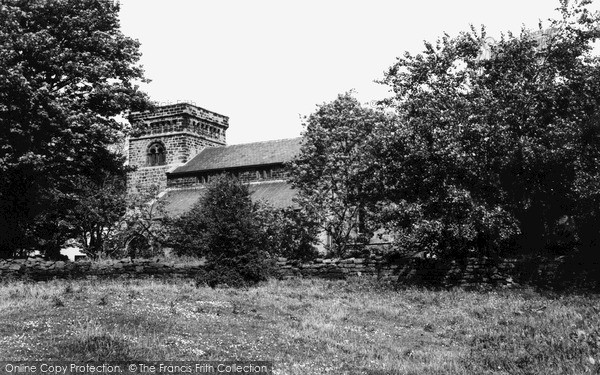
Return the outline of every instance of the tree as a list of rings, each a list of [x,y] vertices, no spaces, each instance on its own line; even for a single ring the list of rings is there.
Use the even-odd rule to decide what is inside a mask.
[[[397,236],[401,247],[448,255],[469,254],[499,254],[515,247],[524,251],[537,253],[551,247],[560,228],[566,222],[575,221],[579,240],[591,244],[598,239],[598,229],[585,224],[598,222],[600,139],[600,64],[591,47],[600,34],[600,18],[586,9],[587,1],[570,2],[562,0],[560,8],[563,17],[536,31],[523,29],[519,35],[504,35],[497,41],[489,44],[485,29],[466,32],[454,38],[445,36],[434,44],[426,43],[424,53],[414,56],[407,53],[390,68],[383,81],[395,95],[385,103],[397,111],[399,121],[386,131],[387,137],[377,156],[381,163],[387,199],[381,203],[382,219]]]
[[[388,117],[380,111],[363,107],[349,92],[340,96],[332,102],[322,105],[306,119],[304,137],[300,153],[292,163],[292,184],[299,192],[297,201],[304,212],[315,219],[322,229],[330,235],[332,240],[331,251],[337,255],[343,255],[348,249],[349,245],[358,245],[365,244],[372,238],[374,227],[371,213],[376,199],[374,192],[381,191],[373,188],[378,184],[375,174],[378,170],[375,160],[370,156],[378,143],[378,129],[389,121]]]
[[[153,185],[142,194],[133,193],[126,194],[126,212],[120,219],[114,235],[109,238],[105,249],[114,255],[126,255],[131,258],[140,257],[152,257],[160,254],[162,250],[162,246],[166,241],[168,225],[168,219],[164,207],[165,202],[159,198],[160,191],[158,185]]]
[[[270,273],[268,254],[263,247],[266,243],[258,213],[258,205],[251,201],[248,187],[235,178],[223,174],[211,182],[200,199],[191,210],[172,222],[170,232],[169,241],[177,253],[202,257],[206,257],[206,273],[199,277],[198,282],[213,285],[224,283],[230,286],[241,286],[255,283],[266,279]]]
[[[0,4],[0,172],[0,225],[4,233],[0,240],[0,256],[11,256],[35,246],[42,246],[47,256],[56,256],[60,250],[67,212],[76,203],[68,197],[78,188],[73,184],[82,176],[92,177],[98,169],[115,170],[122,161],[119,155],[108,150],[108,145],[118,141],[123,135],[123,126],[113,117],[127,110],[141,110],[148,106],[147,97],[139,91],[135,83],[143,78],[143,71],[137,64],[140,56],[138,42],[120,33],[118,17],[119,4],[110,0],[2,0]]]
[[[256,213],[257,217],[257,221],[260,225],[260,232],[262,247],[269,252],[270,255],[305,261],[313,259],[317,257],[318,253],[314,245],[317,243],[318,227],[317,223],[303,211],[295,207],[277,208],[273,207],[266,203],[261,203],[257,207]]]
[[[127,205],[127,196],[124,176],[115,176],[105,175],[97,182],[82,176],[77,183],[77,194],[73,195],[77,203],[68,217],[68,221],[73,225],[73,232],[77,237],[82,247],[82,252],[92,258],[107,253],[106,244],[107,239],[114,237],[122,224]]]
[[[255,214],[256,210],[255,204],[251,201],[248,187],[232,177],[223,175],[216,178],[206,189],[204,194],[191,210],[175,220],[176,233],[185,236],[181,241],[176,240],[176,236],[172,236],[177,244],[179,252],[190,255],[205,256],[211,260],[218,261],[224,258],[232,258],[251,249],[258,248],[260,244],[259,229]],[[195,237],[192,241],[188,236]]]

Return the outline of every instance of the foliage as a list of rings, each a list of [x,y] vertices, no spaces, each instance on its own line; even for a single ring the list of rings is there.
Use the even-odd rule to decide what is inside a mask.
[[[385,114],[377,110],[363,107],[349,92],[340,96],[332,102],[322,105],[306,119],[304,137],[300,154],[292,163],[292,183],[299,192],[297,201],[306,215],[313,217],[320,227],[330,235],[332,240],[331,252],[336,255],[343,255],[351,244],[366,244],[372,236],[375,225],[371,215],[374,201],[373,186],[378,184],[374,174],[377,170],[375,160],[369,157],[373,148],[377,145],[377,130],[390,120]]]
[[[106,147],[122,138],[123,125],[113,118],[125,110],[146,108],[147,97],[138,90],[134,82],[144,79],[142,70],[137,64],[140,56],[138,42],[120,33],[118,17],[119,5],[111,0],[4,0],[0,6],[0,142],[0,172],[3,177],[0,183],[0,225],[3,229],[3,235],[0,239],[0,256],[10,256],[32,247],[41,246],[48,256],[56,256],[70,226],[65,219],[69,210],[76,204],[71,197],[77,190],[76,182],[82,177],[92,178],[99,169],[112,171],[122,165],[121,157]]]
[[[232,177],[221,176],[208,187],[205,194],[194,206],[191,210],[180,217],[172,220],[169,239],[179,255],[192,255],[214,257],[228,259],[254,249],[260,249],[273,256],[282,256],[298,259],[309,259],[315,256],[314,244],[316,240],[316,224],[295,208],[276,209],[262,202],[255,203],[251,201],[247,186]]]
[[[171,222],[169,241],[177,254],[203,256],[207,259],[207,273],[199,278],[199,282],[214,285],[221,283],[236,286],[247,283],[251,284],[265,279],[270,268],[267,261],[268,253],[262,249],[264,238],[257,212],[258,206],[251,201],[248,187],[232,176],[222,175],[211,182],[200,199],[189,212]]]
[[[207,262],[206,267],[195,277],[196,286],[202,286],[207,285],[213,288],[219,285],[225,285],[229,287],[238,288],[252,286],[262,281],[266,281],[276,273],[276,268],[273,260],[263,251],[255,249],[231,258],[222,258],[217,262]]]
[[[260,244],[259,229],[255,214],[256,208],[251,200],[247,186],[232,177],[222,175],[213,180],[205,190],[204,194],[191,210],[172,222],[173,232],[170,238],[178,254],[205,256],[211,259],[232,258],[253,249],[258,248]]]
[[[127,197],[125,179],[121,177],[105,175],[100,181],[96,182],[88,178],[82,177],[77,180],[77,189],[79,193],[74,196],[77,203],[71,212],[68,220],[73,224],[73,232],[77,237],[82,247],[82,252],[92,258],[106,253],[106,240],[116,235],[126,210],[127,204]]]
[[[519,35],[507,34],[490,44],[485,29],[467,31],[452,39],[446,35],[434,44],[426,43],[424,53],[417,55],[405,54],[390,69],[383,82],[389,86],[395,95],[384,103],[396,111],[400,120],[382,133],[382,146],[377,152],[386,199],[380,202],[381,212],[380,220],[396,233],[401,248],[423,250],[444,255],[499,254],[515,246],[523,251],[536,252],[549,247],[566,222],[574,222],[579,240],[589,247],[597,245],[599,230],[589,224],[598,222],[599,209],[600,111],[600,66],[598,57],[592,54],[592,44],[600,34],[600,17],[585,10],[588,1],[571,2],[561,1],[562,18],[536,31],[523,29]]]
[[[166,216],[164,209],[164,202],[159,199],[157,186],[150,186],[143,194],[130,192],[125,195],[126,208],[124,214],[120,216],[109,236],[105,236],[103,247],[103,255],[115,257],[128,256],[132,258],[141,257],[154,257],[162,254],[162,244],[166,241],[168,226],[164,223]]]
[[[293,207],[278,209],[263,204],[258,206],[257,214],[263,246],[272,256],[280,256],[290,259],[307,260],[311,260],[317,257],[318,253],[314,245],[317,241],[318,225],[309,217],[304,212]]]

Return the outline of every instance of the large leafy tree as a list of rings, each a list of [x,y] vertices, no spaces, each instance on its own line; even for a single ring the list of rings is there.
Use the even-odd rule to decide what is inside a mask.
[[[399,244],[406,249],[422,249],[444,254],[499,253],[515,246],[521,250],[537,252],[558,243],[557,237],[562,229],[575,228],[574,237],[584,246],[595,246],[598,237],[600,162],[600,62],[592,48],[600,33],[600,17],[586,9],[589,1],[570,2],[563,0],[560,7],[562,17],[535,31],[523,29],[519,35],[508,34],[491,43],[483,29],[463,33],[453,39],[446,35],[435,43],[427,43],[423,52],[417,55],[405,54],[390,68],[383,81],[389,85],[394,95],[386,103],[397,111],[400,121],[386,132],[385,146],[378,150],[387,197],[382,206],[382,219],[398,236]]]
[[[350,246],[363,245],[371,239],[375,228],[372,213],[377,193],[382,190],[374,188],[379,185],[377,174],[380,169],[376,160],[371,157],[380,140],[378,133],[390,119],[381,111],[363,106],[350,92],[339,96],[336,100],[322,105],[306,119],[301,152],[292,163],[292,182],[299,192],[297,200],[302,210],[316,221],[322,229],[331,236],[331,251],[338,255],[344,255]]]
[[[111,152],[107,146],[121,139],[123,126],[113,117],[127,110],[147,107],[147,97],[139,91],[135,83],[143,78],[143,71],[137,64],[140,56],[138,42],[123,35],[119,29],[118,13],[119,4],[110,0],[2,0],[0,4],[0,175],[0,227],[4,230],[0,240],[0,256],[10,256],[33,246],[41,246],[49,256],[56,255],[70,227],[65,221],[66,211],[76,204],[71,193],[77,193],[76,181],[82,176],[97,178],[99,170],[123,174],[122,160],[117,153]]]

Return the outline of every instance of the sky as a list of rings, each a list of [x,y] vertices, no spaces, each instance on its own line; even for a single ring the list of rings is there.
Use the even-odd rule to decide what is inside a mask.
[[[557,17],[558,0],[506,0],[502,1],[470,0],[389,1],[385,0],[319,0],[286,1],[280,0],[121,0],[120,20],[123,33],[140,41],[142,55],[141,62],[151,83],[141,85],[153,100],[162,103],[188,102],[229,117],[228,144],[235,144],[294,137],[301,135],[303,118],[316,110],[317,105],[334,100],[338,94],[354,89],[360,102],[369,103],[389,96],[388,88],[376,82],[404,51],[415,54],[423,50],[423,41],[434,41],[445,33],[454,36],[474,25],[478,28],[485,24],[489,36],[498,37],[501,32],[519,32],[522,27],[537,29],[540,20],[547,25],[547,18]]]

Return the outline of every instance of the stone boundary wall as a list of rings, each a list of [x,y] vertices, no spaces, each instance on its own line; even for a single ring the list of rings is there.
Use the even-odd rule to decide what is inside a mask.
[[[574,262],[564,258],[519,260],[513,259],[469,258],[458,261],[444,261],[411,257],[390,259],[378,254],[363,258],[331,259],[317,259],[311,262],[303,262],[281,258],[276,258],[276,264],[282,278],[304,277],[312,278],[344,279],[348,277],[370,277],[394,283],[441,287],[459,286],[468,288],[485,287],[511,287],[521,285],[535,285],[552,288],[571,288],[600,290],[600,261]],[[19,280],[41,281],[56,278],[66,279],[93,278],[133,278],[137,277],[176,278],[193,278],[203,269],[204,263],[200,261],[174,261],[154,259],[142,259],[106,260],[98,262],[86,261],[69,262],[59,261],[45,261],[39,258],[0,260],[0,281]]]
[[[49,280],[54,278],[67,279],[92,278],[144,277],[175,278],[193,277],[202,269],[203,265],[202,261],[180,263],[148,259],[137,259],[109,260],[97,262],[85,261],[70,262],[58,261],[46,261],[36,258],[24,259],[0,260],[0,280],[29,280],[38,281]]]
[[[473,287],[482,285],[510,287],[516,285],[514,277],[517,261],[513,259],[494,260],[489,258],[468,258],[461,262],[457,261],[447,262],[418,258],[407,257],[394,260],[389,260],[382,256],[375,255],[365,258],[329,259],[317,259],[313,262],[305,263],[278,258],[277,263],[284,278],[295,277],[316,277],[340,279],[348,277],[369,275],[385,281],[432,286],[447,287],[456,286]]]
[[[513,282],[511,272],[514,268],[514,261],[504,261],[498,264],[486,259],[471,259],[462,263],[444,263],[413,258],[407,258],[395,261],[390,261],[381,256],[373,256],[365,258],[330,259],[319,259],[306,263],[279,257],[276,264],[283,278],[300,277],[314,277],[334,279],[343,279],[349,277],[370,276],[389,281],[445,286],[457,285],[470,286],[483,283],[485,284],[510,286]],[[26,259],[0,260],[0,280],[16,280],[20,279],[39,281],[57,278],[93,278],[144,277],[177,278],[193,277],[203,268],[203,261],[179,263],[162,260],[140,259],[107,260],[98,262],[86,261],[69,262],[59,261],[47,261],[37,258]]]

